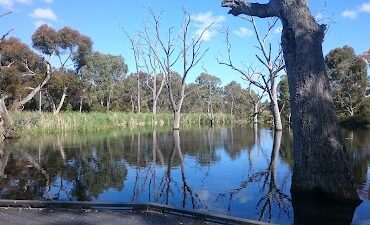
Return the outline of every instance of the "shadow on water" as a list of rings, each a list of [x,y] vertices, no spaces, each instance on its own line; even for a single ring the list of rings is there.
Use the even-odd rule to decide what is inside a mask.
[[[165,130],[152,130],[125,132],[119,130],[106,133],[94,134],[65,135],[46,137],[25,138],[16,142],[8,141],[0,143],[0,197],[4,199],[32,199],[43,200],[125,202],[151,202],[171,205],[176,207],[221,213],[246,218],[282,224],[370,224],[370,205],[369,198],[370,184],[369,167],[370,131],[345,131],[346,143],[351,154],[352,165],[359,194],[364,202],[359,208],[351,207],[341,204],[334,204],[322,199],[314,201],[311,197],[296,199],[291,197],[290,190],[293,160],[292,153],[292,132],[288,130],[283,132],[275,132],[255,126],[251,129],[245,127],[223,128],[199,128],[179,131]]]

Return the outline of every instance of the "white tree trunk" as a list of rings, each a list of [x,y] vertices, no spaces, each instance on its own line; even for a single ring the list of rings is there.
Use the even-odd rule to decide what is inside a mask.
[[[180,126],[180,121],[181,115],[180,111],[175,111],[174,113],[173,126],[173,130],[179,130]]]
[[[68,94],[66,94],[67,90],[67,87],[64,87],[63,93],[60,101],[57,108],[54,110],[54,115],[60,114],[59,113],[64,103],[66,95]]]

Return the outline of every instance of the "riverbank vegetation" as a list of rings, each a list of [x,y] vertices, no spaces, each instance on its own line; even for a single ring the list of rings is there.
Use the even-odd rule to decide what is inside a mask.
[[[117,128],[124,128],[157,127],[170,127],[172,123],[172,115],[168,113],[162,113],[154,116],[150,113],[143,113],[139,114],[119,112],[110,112],[106,113],[102,112],[78,113],[74,112],[63,112],[56,115],[52,113],[26,112],[11,112],[11,115],[14,121],[14,129],[23,136],[34,134],[49,134],[70,133],[81,132],[85,133],[102,131]],[[207,114],[197,113],[189,113],[183,115],[182,126],[209,126],[209,120]],[[214,114],[214,125],[231,125],[234,121],[233,117],[227,114]]]

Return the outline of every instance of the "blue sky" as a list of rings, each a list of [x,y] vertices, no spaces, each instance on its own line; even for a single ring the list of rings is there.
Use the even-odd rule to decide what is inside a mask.
[[[156,12],[163,11],[162,28],[173,26],[179,30],[182,16],[182,8],[185,7],[196,20],[192,27],[191,32],[195,33],[200,28],[214,20],[215,24],[206,39],[203,46],[210,49],[203,61],[189,76],[188,81],[192,82],[203,71],[202,67],[206,68],[208,72],[221,78],[224,85],[233,80],[242,81],[237,73],[233,72],[224,66],[218,65],[216,57],[226,59],[225,50],[224,36],[221,32],[224,25],[229,27],[233,49],[233,57],[235,64],[248,64],[252,62],[257,63],[255,57],[256,49],[252,46],[256,45],[256,39],[251,31],[252,27],[244,21],[227,14],[227,9],[219,7],[221,0],[204,0],[200,1],[190,0],[98,0],[0,0],[0,12],[12,11],[12,14],[0,20],[0,32],[4,33],[11,28],[15,29],[12,35],[19,38],[26,43],[30,44],[31,35],[40,24],[46,23],[57,29],[68,26],[78,30],[83,34],[90,36],[94,43],[94,50],[117,55],[122,55],[128,64],[130,71],[134,71],[133,57],[128,43],[118,25],[117,20],[131,33],[142,29],[142,22],[147,16],[145,6],[149,6]],[[330,20],[324,19],[324,22],[330,22],[330,30],[325,39],[324,46],[324,54],[328,53],[331,49],[345,45],[351,45],[359,55],[370,48],[370,0],[355,0],[347,1],[329,0],[325,1],[309,0],[309,5],[312,12],[318,19],[329,17]],[[280,41],[279,23],[269,39],[276,44]],[[258,20],[261,32],[264,30],[265,20]],[[279,46],[275,45],[275,49]]]

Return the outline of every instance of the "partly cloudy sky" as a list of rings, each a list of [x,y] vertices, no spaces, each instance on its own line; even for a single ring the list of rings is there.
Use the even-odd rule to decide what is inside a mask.
[[[364,2],[360,5],[349,9],[344,10],[341,15],[345,18],[352,19],[352,20],[357,19],[357,17],[361,16],[361,14],[370,14],[370,1],[368,2]]]
[[[216,16],[210,11],[207,12],[199,13],[191,15],[191,18],[194,22],[196,29],[195,33],[200,36],[204,31],[203,38],[206,41],[210,41],[217,33],[217,29],[220,28],[225,21],[225,16],[222,15]],[[211,25],[212,25],[210,29],[204,30]]]
[[[0,19],[0,33],[4,33],[8,30],[14,28],[12,35],[31,45],[31,37],[36,28],[44,23],[58,29],[68,26],[78,30],[83,34],[90,36],[94,42],[94,49],[100,52],[123,55],[132,70],[134,60],[129,46],[117,24],[117,19],[129,32],[133,33],[141,29],[147,16],[147,6],[151,7],[156,13],[162,12],[161,29],[165,30],[173,26],[179,32],[182,23],[183,7],[189,12],[193,21],[190,32],[194,35],[199,34],[208,26],[213,23],[212,27],[204,33],[204,48],[210,48],[202,64],[191,73],[188,81],[193,81],[198,74],[203,71],[202,67],[207,68],[208,72],[220,77],[225,84],[233,80],[241,82],[240,75],[217,63],[216,57],[225,57],[226,48],[225,41],[224,27],[229,27],[234,62],[249,64],[248,63],[257,61],[254,55],[258,53],[255,47],[256,41],[253,29],[249,23],[243,20],[227,14],[228,10],[220,7],[221,0],[204,0],[200,1],[188,0],[109,0],[103,1],[95,0],[0,0],[0,14],[10,11],[13,13]],[[370,48],[370,32],[363,32],[369,26],[370,16],[370,0],[355,0],[347,1],[329,0],[323,1],[309,0],[309,7],[316,19],[323,22],[328,18],[334,22],[330,24],[330,31],[325,38],[324,47],[324,54],[328,53],[331,49],[345,45],[351,45],[359,55]],[[275,44],[279,43],[282,29],[280,21],[271,33],[270,40]],[[256,19],[260,32],[264,33],[266,26],[266,19]]]

